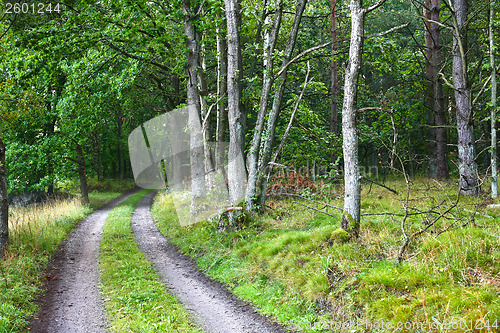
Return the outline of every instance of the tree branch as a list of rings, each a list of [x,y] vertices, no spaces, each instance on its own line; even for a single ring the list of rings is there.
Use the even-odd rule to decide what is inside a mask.
[[[370,12],[376,9],[382,5],[387,1],[385,0],[378,0],[376,3],[371,6],[368,7],[362,10],[366,11],[365,12],[365,14]]]

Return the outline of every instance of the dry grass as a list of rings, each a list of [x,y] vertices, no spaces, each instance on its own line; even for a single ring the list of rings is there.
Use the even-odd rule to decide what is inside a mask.
[[[74,212],[84,208],[80,200],[76,198],[70,199],[57,199],[41,204],[36,204],[31,206],[25,207],[20,206],[9,209],[9,231],[13,234],[29,231],[39,230],[43,231],[53,224],[54,221],[62,217],[69,216]]]

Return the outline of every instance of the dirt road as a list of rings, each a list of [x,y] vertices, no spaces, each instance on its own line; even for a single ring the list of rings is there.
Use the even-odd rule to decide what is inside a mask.
[[[208,278],[200,272],[189,258],[180,254],[175,246],[169,243],[167,239],[160,233],[150,213],[150,209],[154,192],[151,192],[141,200],[132,218],[133,231],[140,248],[153,263],[171,293],[176,295],[191,314],[198,325],[207,333],[269,333],[286,332],[282,328],[255,312],[252,307],[240,301],[222,285]]]
[[[31,323],[30,332],[49,333],[73,333],[86,332],[93,333],[106,332],[106,322],[103,310],[103,305],[99,288],[99,270],[98,266],[99,246],[101,239],[102,229],[109,212],[117,205],[136,192],[134,192],[119,197],[113,200],[104,207],[91,214],[79,224],[77,228],[68,238],[61,251],[57,253],[51,269],[47,274],[48,280],[46,286],[46,296],[40,300],[40,310]]]
[[[158,229],[150,213],[151,204],[155,192],[150,192],[139,203],[132,217],[132,227],[139,247],[153,264],[171,293],[177,296],[203,331],[207,333],[275,333],[286,332],[283,328],[254,311],[252,307],[239,300],[220,284],[206,277],[189,258],[180,254],[176,247],[168,242]],[[56,255],[55,260],[47,276],[46,293],[40,302],[40,311],[32,321],[30,331],[44,333],[77,333],[81,332],[98,333],[107,331],[107,324],[104,314],[104,307],[99,288],[99,275],[98,260],[102,229],[109,212],[117,205],[134,193],[117,198],[103,208],[89,215],[68,238],[60,252]]]

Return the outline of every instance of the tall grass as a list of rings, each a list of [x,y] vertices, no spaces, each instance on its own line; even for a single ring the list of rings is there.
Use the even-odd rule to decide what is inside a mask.
[[[91,194],[91,201],[95,206],[82,205],[78,198],[58,199],[26,207],[15,207],[9,209],[9,222],[10,242],[4,257],[0,262],[0,333],[7,332],[26,332],[30,317],[36,312],[37,307],[34,301],[42,292],[41,288],[46,277],[43,273],[53,254],[69,232],[73,230],[77,223],[93,211],[93,207],[101,206],[113,198],[119,196],[120,192],[106,195],[95,196]]]

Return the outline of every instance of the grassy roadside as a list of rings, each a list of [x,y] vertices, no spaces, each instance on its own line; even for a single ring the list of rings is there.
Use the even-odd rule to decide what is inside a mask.
[[[341,217],[339,212],[329,211],[335,218],[306,209],[288,200],[270,200],[269,205],[274,208],[259,216],[236,232],[216,233],[216,222],[204,222],[180,228],[172,201],[168,195],[159,193],[153,206],[153,214],[161,230],[165,234],[186,253],[195,258],[198,265],[208,275],[226,284],[238,297],[256,304],[260,312],[275,318],[280,322],[307,332],[349,331],[354,332],[464,332],[496,332],[500,324],[500,272],[499,211],[480,205],[474,220],[463,227],[462,222],[469,221],[478,203],[474,198],[461,198],[459,206],[451,210],[451,215],[411,242],[403,263],[398,266],[396,258],[402,240],[400,216],[368,215],[362,219],[361,236],[358,241],[345,242],[337,233]],[[398,195],[390,195],[382,188],[363,189],[362,213],[402,213],[401,203],[405,200],[404,185],[400,180],[386,184],[398,191]],[[442,190],[423,186],[412,191],[408,201],[414,208],[423,210],[445,200],[447,205],[434,209],[441,211],[453,203],[455,196],[452,185]],[[426,221],[417,215],[407,220],[407,232],[417,231]],[[329,200],[315,197],[336,206],[342,206],[341,199]],[[447,232],[438,232],[449,227]]]
[[[58,247],[68,234],[74,229],[77,224],[94,210],[101,207],[122,194],[118,192],[93,192],[89,194],[91,205],[83,205],[77,198],[60,199],[33,206],[10,208],[9,215],[10,244],[4,258],[0,262],[0,333],[9,332],[26,332],[29,320],[37,311],[37,306],[34,302],[41,294],[45,277],[43,272]],[[115,191],[123,191],[129,188],[116,185]]]
[[[101,285],[105,300],[106,314],[111,326],[111,330],[115,332],[201,332],[190,321],[188,313],[184,310],[175,297],[170,295],[149,261],[139,249],[134,239],[131,226],[131,216],[139,200],[149,191],[143,190],[129,198],[110,212],[103,231],[100,260],[101,274]]]

